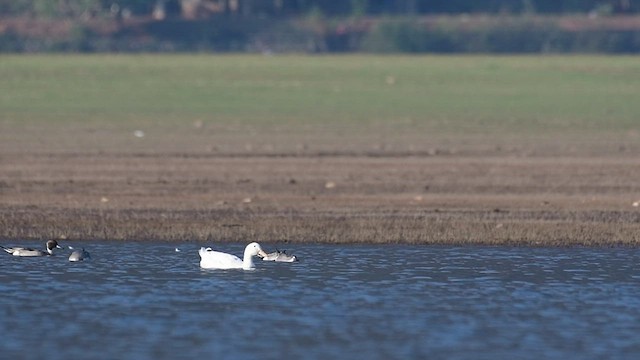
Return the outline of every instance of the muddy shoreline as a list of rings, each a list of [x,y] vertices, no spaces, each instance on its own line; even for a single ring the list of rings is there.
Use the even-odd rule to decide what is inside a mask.
[[[233,241],[352,243],[384,243],[533,246],[638,246],[640,242],[640,217],[635,196],[640,193],[640,161],[634,156],[516,156],[501,154],[482,155],[425,153],[364,155],[336,154],[276,156],[262,154],[233,156],[192,153],[186,155],[135,153],[58,154],[25,152],[2,155],[0,165],[0,239],[14,241],[53,238],[75,240],[128,240],[208,242]]]

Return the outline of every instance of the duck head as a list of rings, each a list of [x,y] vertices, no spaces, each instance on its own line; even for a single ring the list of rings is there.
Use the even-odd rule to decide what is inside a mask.
[[[262,258],[268,255],[267,254],[266,252],[262,250],[261,246],[256,242],[251,242],[253,243],[248,244],[245,249],[245,255],[254,256],[258,256]]]
[[[53,254],[53,250],[57,248],[59,249],[63,249],[62,248],[58,243],[56,240],[49,240],[48,242],[47,240],[46,247],[47,251],[49,254]]]

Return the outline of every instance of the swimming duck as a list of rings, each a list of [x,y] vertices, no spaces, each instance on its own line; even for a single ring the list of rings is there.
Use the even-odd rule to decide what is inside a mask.
[[[50,240],[46,242],[46,252],[38,249],[19,247],[6,247],[0,246],[3,250],[10,254],[14,256],[29,257],[33,257],[46,256],[53,255],[53,250],[57,248],[61,249],[63,248],[57,244],[59,243],[55,240]]]
[[[286,254],[286,250],[281,251],[277,249],[275,250],[277,251],[268,254],[261,259],[264,261],[287,262],[294,262],[298,261],[298,258],[294,255],[292,255]]]
[[[243,259],[231,254],[215,251],[210,248],[205,248],[203,247],[198,251],[201,258],[200,267],[206,269],[239,269],[250,270],[254,269],[253,256],[258,256],[263,257],[267,255],[262,249],[258,243],[252,242],[245,247]]]
[[[74,250],[70,255],[68,261],[73,262],[83,261],[91,258],[90,253],[83,248],[80,250]]]

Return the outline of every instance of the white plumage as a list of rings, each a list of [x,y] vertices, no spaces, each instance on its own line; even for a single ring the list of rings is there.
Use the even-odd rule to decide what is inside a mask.
[[[263,257],[267,255],[262,249],[258,243],[252,242],[245,247],[243,259],[231,254],[215,251],[210,248],[206,248],[202,247],[199,251],[200,259],[201,257],[200,267],[206,269],[240,269],[249,270],[254,269],[253,256],[259,256]]]

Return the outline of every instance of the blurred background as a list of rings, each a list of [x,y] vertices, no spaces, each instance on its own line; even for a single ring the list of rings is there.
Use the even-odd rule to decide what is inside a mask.
[[[318,0],[0,0],[0,52],[177,52],[330,53],[352,52],[383,53],[636,53],[640,50],[640,0],[346,0],[342,1]]]

